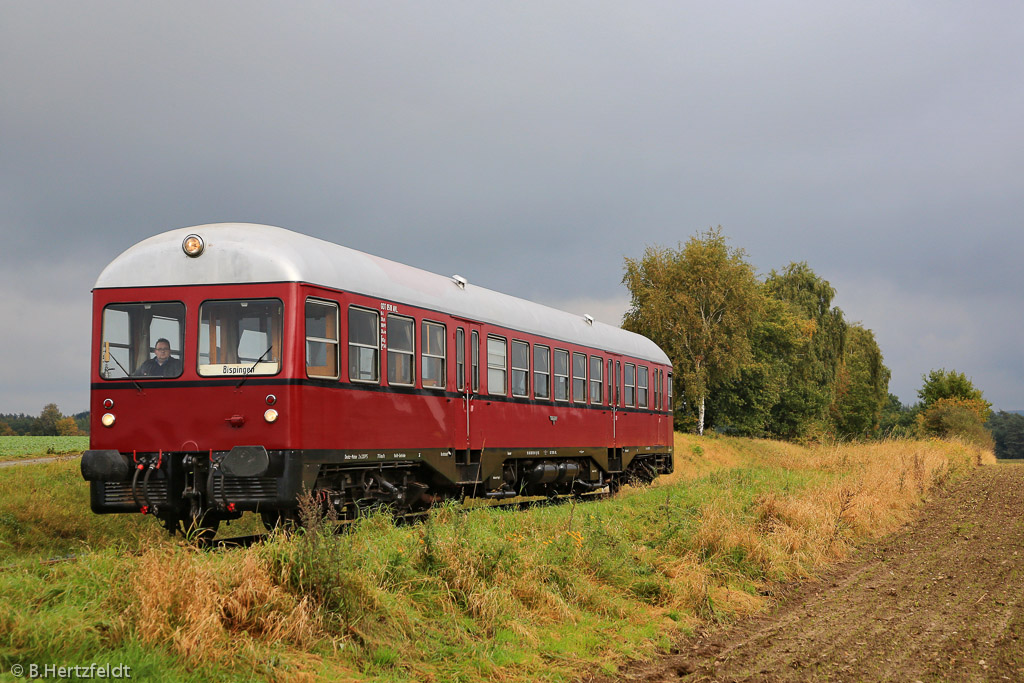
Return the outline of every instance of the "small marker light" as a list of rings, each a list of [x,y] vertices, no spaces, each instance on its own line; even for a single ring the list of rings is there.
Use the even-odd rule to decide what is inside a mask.
[[[101,418],[101,423],[106,427],[112,427],[114,424],[116,419],[113,413],[105,413]]]
[[[273,423],[277,420],[279,415],[277,410],[272,408],[265,411],[264,416],[265,420],[269,423]]]
[[[198,235],[194,234],[190,234],[183,241],[182,246],[184,253],[188,256],[194,258],[199,256],[203,253],[205,245],[203,239]]]

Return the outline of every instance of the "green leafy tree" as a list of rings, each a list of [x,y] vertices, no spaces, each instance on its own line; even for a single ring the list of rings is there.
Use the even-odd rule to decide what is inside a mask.
[[[751,436],[767,436],[772,409],[778,404],[790,373],[810,339],[803,333],[802,322],[785,302],[765,296],[762,309],[750,332],[751,360],[742,366],[738,377],[725,383],[710,399],[710,419],[716,430],[731,434]]]
[[[39,417],[36,421],[31,434],[49,436],[58,435],[57,424],[63,417],[56,404],[50,403],[45,406]]]
[[[1024,415],[1002,411],[998,411],[991,417],[986,425],[992,434],[995,446],[995,453],[998,458],[1024,458]]]
[[[86,411],[81,413],[78,413],[73,416],[80,434],[83,435],[88,435],[90,427],[89,423],[90,417],[90,411]]]
[[[37,421],[36,417],[20,414],[6,414],[0,415],[0,418],[9,425],[16,435],[28,435],[32,433]]]
[[[963,373],[953,370],[939,369],[922,376],[924,383],[918,394],[925,409],[927,409],[940,400],[954,398],[979,401],[985,406],[981,414],[984,423],[991,416],[991,404],[984,399],[982,391],[976,388],[968,377]]]
[[[781,274],[773,270],[766,280],[765,285],[769,295],[788,304],[795,315],[802,320],[802,330],[808,341],[799,359],[793,366],[779,400],[773,409],[768,430],[775,435],[790,438],[806,434],[816,425],[826,422],[828,408],[834,402],[837,376],[844,356],[846,332],[846,324],[841,310],[830,305],[836,293],[828,282],[820,277],[804,262],[790,264]]]
[[[925,408],[918,417],[918,428],[920,436],[958,437],[986,448],[994,449],[994,441],[992,435],[984,426],[990,411],[989,406],[983,399],[973,398],[947,397],[937,399]]]
[[[695,414],[698,433],[703,433],[706,402],[709,395],[739,375],[741,367],[751,359],[750,329],[762,306],[763,298],[757,278],[742,249],[729,247],[720,227],[692,237],[677,249],[648,246],[642,259],[626,259],[624,281],[633,297],[623,322],[623,328],[648,336],[666,351],[673,363],[677,382],[681,380],[687,408]]]
[[[888,398],[881,415],[879,432],[881,436],[902,438],[914,436],[916,429],[916,418],[921,410],[921,404],[916,404],[912,406],[902,404],[898,396],[888,393]]]
[[[881,426],[882,412],[888,402],[888,385],[891,373],[883,362],[883,356],[872,331],[857,324],[847,326],[844,348],[844,359],[838,372],[835,388],[835,399],[831,409],[833,422],[839,434],[848,437],[871,437],[878,433]]]

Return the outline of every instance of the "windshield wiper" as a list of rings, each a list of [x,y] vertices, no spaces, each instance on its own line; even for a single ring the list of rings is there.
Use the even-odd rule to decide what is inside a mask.
[[[257,360],[247,371],[245,375],[241,381],[236,385],[236,389],[241,387],[247,380],[258,364],[263,361],[266,356],[272,351],[273,345],[271,345]]]
[[[142,387],[120,363],[114,354],[109,354],[108,352],[108,357],[112,359],[125,374],[127,378],[131,381],[139,393],[143,393]]]

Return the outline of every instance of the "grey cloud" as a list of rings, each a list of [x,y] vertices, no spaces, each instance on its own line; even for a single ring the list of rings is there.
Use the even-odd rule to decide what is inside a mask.
[[[461,273],[481,285],[544,301],[622,301],[622,256],[639,256],[646,244],[673,244],[718,223],[762,273],[800,259],[837,284],[854,317],[877,331],[904,401],[916,390],[912,326],[953,339],[941,311],[960,296],[983,301],[1020,288],[1020,220],[1024,178],[1024,63],[1019,58],[1024,12],[1017,4],[751,3],[354,3],[295,6],[267,2],[150,4],[39,2],[0,7],[0,59],[5,95],[0,105],[0,227],[5,242],[4,268],[17,267],[25,278],[4,280],[7,299],[36,287],[43,300],[80,302],[109,258],[141,239],[173,227],[224,220],[274,223],[434,271]],[[985,375],[1004,407],[1024,407],[1023,373],[1004,344],[1005,378]],[[30,279],[56,249],[78,275],[53,282]],[[889,314],[884,296],[911,302],[922,315]],[[9,405],[21,400],[7,387],[32,385],[27,373],[3,377]],[[43,337],[60,333],[48,316],[25,314]],[[959,369],[973,360],[953,342],[943,363]],[[963,324],[982,329],[990,312],[967,306]],[[1007,325],[992,333],[1011,338],[1017,330]],[[882,294],[872,284],[881,278],[893,284]]]

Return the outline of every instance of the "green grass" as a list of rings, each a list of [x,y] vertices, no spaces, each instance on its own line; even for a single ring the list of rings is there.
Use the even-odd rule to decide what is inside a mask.
[[[669,650],[675,640],[710,622],[730,620],[761,606],[773,586],[813,573],[823,560],[803,546],[819,541],[828,550],[854,533],[855,525],[842,526],[844,537],[836,540],[833,490],[865,469],[864,461],[765,442],[705,440],[689,474],[680,472],[647,488],[627,488],[613,499],[525,510],[439,507],[421,524],[396,527],[386,514],[365,518],[340,535],[316,528],[288,537],[280,535],[249,549],[202,552],[166,539],[150,517],[90,515],[86,487],[71,462],[0,469],[0,600],[0,670],[29,663],[122,662],[133,666],[133,679],[228,681],[329,680],[416,681],[572,681],[592,671],[613,675],[623,663]],[[75,560],[47,563],[39,558],[71,549],[80,552]],[[970,462],[969,458],[934,447],[944,462]],[[728,465],[708,465],[721,451],[728,451]],[[903,450],[872,457],[898,463]],[[16,532],[3,531],[4,518],[15,520]],[[805,504],[819,513],[799,516]]]
[[[159,527],[152,518],[144,518],[140,515],[94,515],[89,508],[89,483],[82,480],[78,460],[56,460],[48,462],[0,468],[0,563],[6,563],[10,558],[31,556],[37,558],[59,557],[138,538],[151,538]]]
[[[0,461],[35,456],[44,456],[48,454],[60,454],[79,453],[87,449],[89,445],[89,436],[0,436]]]

